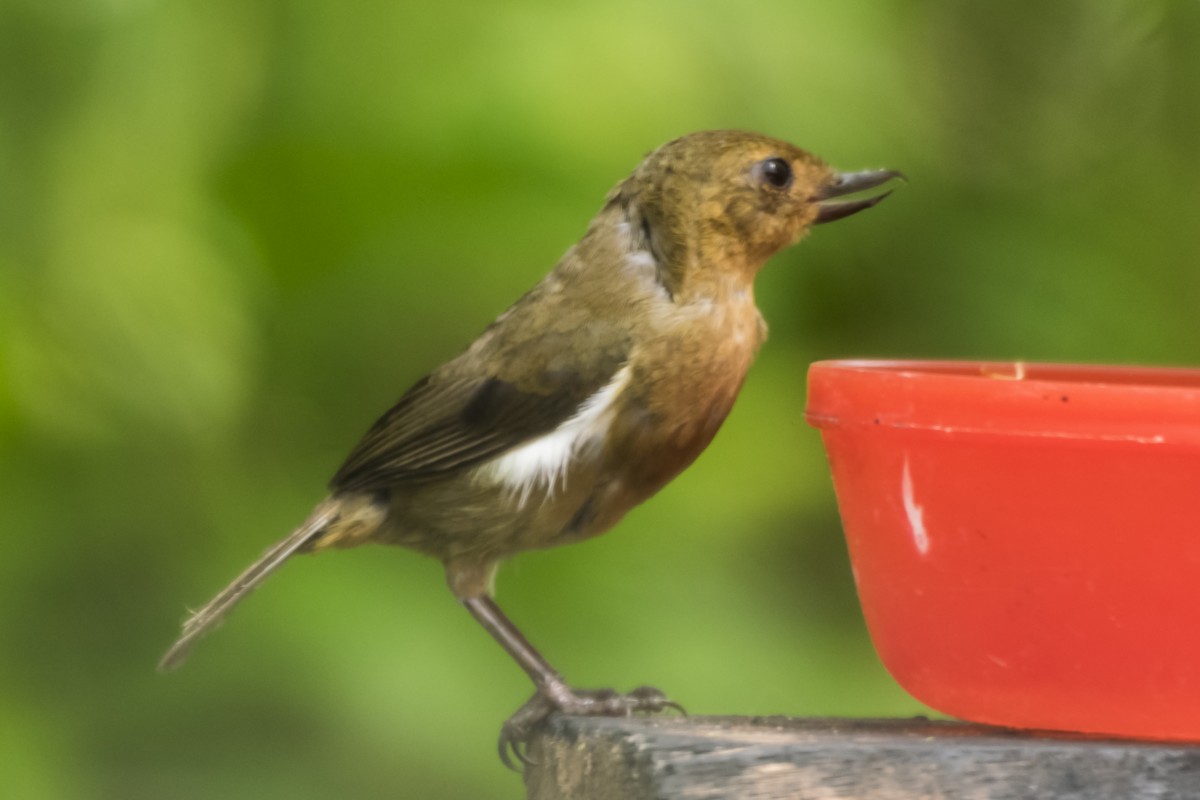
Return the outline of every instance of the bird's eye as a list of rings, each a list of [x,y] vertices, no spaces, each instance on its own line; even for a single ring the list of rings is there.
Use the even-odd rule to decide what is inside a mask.
[[[761,174],[767,183],[777,188],[785,188],[791,183],[793,176],[792,170],[788,162],[784,158],[774,157],[761,162]]]

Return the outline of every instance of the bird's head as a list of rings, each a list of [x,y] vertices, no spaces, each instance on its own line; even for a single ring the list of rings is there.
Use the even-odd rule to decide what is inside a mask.
[[[610,201],[625,205],[645,244],[674,282],[681,284],[712,270],[751,278],[771,255],[802,237],[814,225],[842,218],[879,203],[887,193],[863,199],[838,201],[833,199],[875,187],[902,175],[889,169],[840,174],[808,152],[783,141],[751,132],[719,130],[698,132],[673,140],[654,151],[610,196]]]

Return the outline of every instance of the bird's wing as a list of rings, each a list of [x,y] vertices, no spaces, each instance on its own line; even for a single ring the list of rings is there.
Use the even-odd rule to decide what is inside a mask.
[[[575,415],[588,398],[607,385],[628,358],[628,343],[620,329],[591,326],[590,347],[566,349],[571,338],[556,332],[506,346],[503,353],[476,354],[471,363],[491,365],[491,371],[467,370],[465,355],[419,381],[373,426],[353,450],[330,483],[333,491],[376,491],[442,477],[476,466],[492,457],[550,431]]]

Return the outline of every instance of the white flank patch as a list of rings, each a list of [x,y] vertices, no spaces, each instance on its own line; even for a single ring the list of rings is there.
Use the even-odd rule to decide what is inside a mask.
[[[626,365],[616,373],[610,382],[586,400],[574,415],[553,431],[505,453],[487,464],[483,469],[486,476],[501,483],[518,498],[519,505],[523,507],[535,489],[544,488],[551,497],[559,484],[565,489],[567,472],[572,459],[581,451],[602,441],[609,428],[615,407],[613,403],[629,381],[630,369]]]
[[[918,551],[922,556],[927,555],[930,544],[923,517],[924,508],[915,502],[913,485],[909,463],[907,458],[904,463],[902,478],[902,502],[910,527],[915,545]]]

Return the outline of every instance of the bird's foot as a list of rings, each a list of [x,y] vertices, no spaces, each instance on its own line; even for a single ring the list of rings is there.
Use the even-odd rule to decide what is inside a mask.
[[[499,741],[500,760],[510,769],[520,770],[513,760],[513,755],[523,766],[533,763],[525,751],[529,739],[539,726],[553,713],[560,712],[567,715],[620,717],[629,716],[636,712],[654,713],[672,709],[686,715],[682,706],[668,699],[664,693],[654,687],[642,686],[624,695],[611,689],[587,690],[572,690],[563,683],[542,687],[503,724]]]

